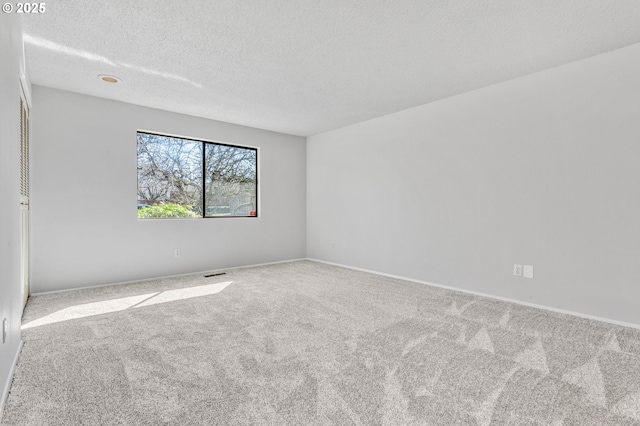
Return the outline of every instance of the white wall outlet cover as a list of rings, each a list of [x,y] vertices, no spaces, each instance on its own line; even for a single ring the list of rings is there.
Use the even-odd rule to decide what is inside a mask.
[[[522,276],[522,265],[514,264],[514,267],[513,272],[515,276]]]
[[[529,278],[533,279],[534,278],[533,273],[534,275],[533,269],[533,265],[524,265],[523,271],[523,275],[525,278]]]

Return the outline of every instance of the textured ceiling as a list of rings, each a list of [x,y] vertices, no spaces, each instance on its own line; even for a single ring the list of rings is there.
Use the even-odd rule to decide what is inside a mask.
[[[45,14],[22,16],[27,56],[32,83],[151,107],[287,133],[307,136],[359,122],[640,42],[640,1],[636,0],[269,0],[164,1],[148,0],[49,0]],[[123,80],[118,85],[108,84],[98,79],[97,74],[115,74]]]

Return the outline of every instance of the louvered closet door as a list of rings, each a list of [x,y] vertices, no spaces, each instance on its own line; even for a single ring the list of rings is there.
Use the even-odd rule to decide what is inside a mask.
[[[21,280],[23,291],[23,306],[26,305],[29,293],[29,197],[30,193],[29,152],[29,110],[23,94],[20,100],[21,131],[20,150],[20,171],[21,175],[20,182],[20,199],[21,221]]]

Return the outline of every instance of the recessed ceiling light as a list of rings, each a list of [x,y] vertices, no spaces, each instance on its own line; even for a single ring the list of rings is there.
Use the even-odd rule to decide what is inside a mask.
[[[117,83],[121,81],[121,80],[119,77],[111,75],[103,74],[101,74],[97,76],[102,80],[109,83]]]

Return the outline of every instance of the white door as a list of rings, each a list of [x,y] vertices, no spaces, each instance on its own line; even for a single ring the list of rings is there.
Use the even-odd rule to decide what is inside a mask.
[[[26,305],[29,294],[29,191],[30,184],[29,161],[29,109],[23,92],[20,100],[21,120],[21,126],[20,169],[21,173],[20,186],[21,235],[21,281],[23,292],[23,307]]]

